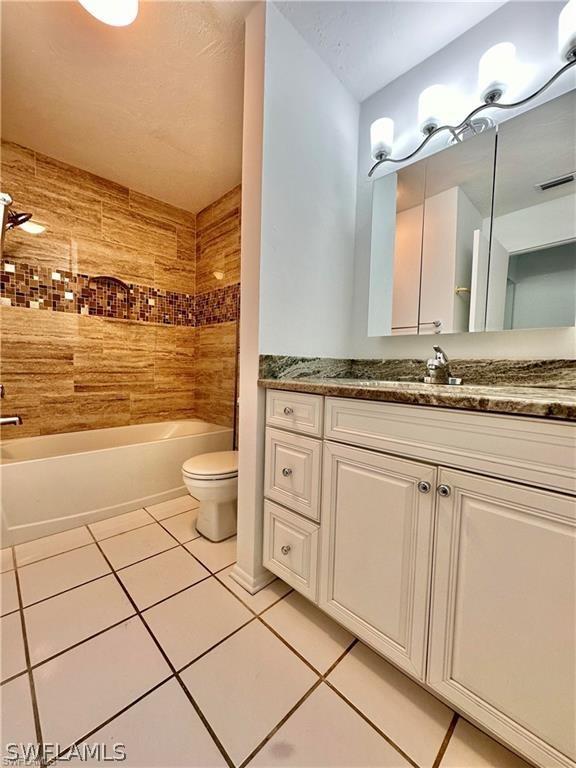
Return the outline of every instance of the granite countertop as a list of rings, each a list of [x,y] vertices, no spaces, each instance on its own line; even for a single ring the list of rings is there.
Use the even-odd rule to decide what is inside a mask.
[[[488,386],[483,384],[453,386],[445,385],[431,385],[413,381],[387,381],[307,376],[296,378],[260,378],[259,383],[261,387],[290,391],[414,405],[442,407],[569,420],[576,420],[576,389],[543,386],[509,385]]]

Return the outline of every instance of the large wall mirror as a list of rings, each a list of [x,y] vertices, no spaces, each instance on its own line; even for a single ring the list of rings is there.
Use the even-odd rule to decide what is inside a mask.
[[[543,105],[374,181],[373,190],[369,335],[432,334],[572,326],[576,323],[576,96],[574,90]]]

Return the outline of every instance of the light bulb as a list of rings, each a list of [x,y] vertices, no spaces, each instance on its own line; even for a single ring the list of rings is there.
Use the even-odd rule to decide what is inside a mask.
[[[426,88],[420,95],[418,105],[418,119],[422,133],[428,134],[438,127],[442,125],[450,124],[454,115],[455,107],[455,99],[453,94],[447,86],[440,84],[436,84]]]
[[[516,69],[516,49],[514,44],[510,42],[503,42],[493,46],[483,54],[480,60],[478,80],[481,99],[487,103],[498,101],[508,89],[514,77]]]
[[[32,220],[28,220],[20,225],[18,228],[30,234],[34,234],[34,235],[43,233],[45,231],[46,227]]]
[[[392,150],[394,135],[394,121],[390,118],[385,117],[378,119],[372,123],[370,128],[371,148],[372,158],[377,161],[381,160],[391,154]]]
[[[99,20],[109,25],[116,26],[126,26],[132,23],[137,17],[139,8],[139,0],[79,0],[80,4],[91,14]]]
[[[569,0],[560,13],[558,23],[558,39],[559,51],[561,58],[570,61],[576,58],[576,0]]]

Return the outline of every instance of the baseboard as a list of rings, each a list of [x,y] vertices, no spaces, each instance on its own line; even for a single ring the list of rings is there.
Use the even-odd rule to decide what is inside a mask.
[[[230,577],[251,594],[255,594],[264,588],[269,584],[274,581],[277,577],[269,571],[263,571],[259,576],[255,578],[238,566],[240,565],[235,565],[233,570],[229,573]]]

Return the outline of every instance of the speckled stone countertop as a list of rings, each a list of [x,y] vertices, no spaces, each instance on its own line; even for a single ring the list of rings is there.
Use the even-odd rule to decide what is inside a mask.
[[[386,365],[388,369],[396,369],[398,380],[381,380],[382,371],[377,371],[380,376],[360,378],[372,370],[354,360],[353,366],[345,365],[345,361],[333,362],[319,372],[316,360],[308,375],[303,359],[277,358],[275,366],[271,366],[271,358],[264,358],[259,383],[262,387],[340,397],[425,406],[432,406],[576,421],[576,367],[573,361],[530,361],[535,376],[529,376],[530,363],[524,362],[493,361],[493,372],[500,375],[493,376],[498,382],[490,385],[474,381],[472,361],[467,361],[468,382],[460,386],[430,385],[417,381],[400,380],[400,375],[414,375],[416,368],[413,361],[407,361],[411,372],[404,370],[404,365]],[[483,374],[477,378],[485,380],[491,361],[482,361],[480,367]],[[456,376],[461,374],[455,362],[451,367]],[[420,360],[419,372],[423,373]],[[294,378],[295,368],[299,371]],[[291,362],[282,364],[282,360]]]

